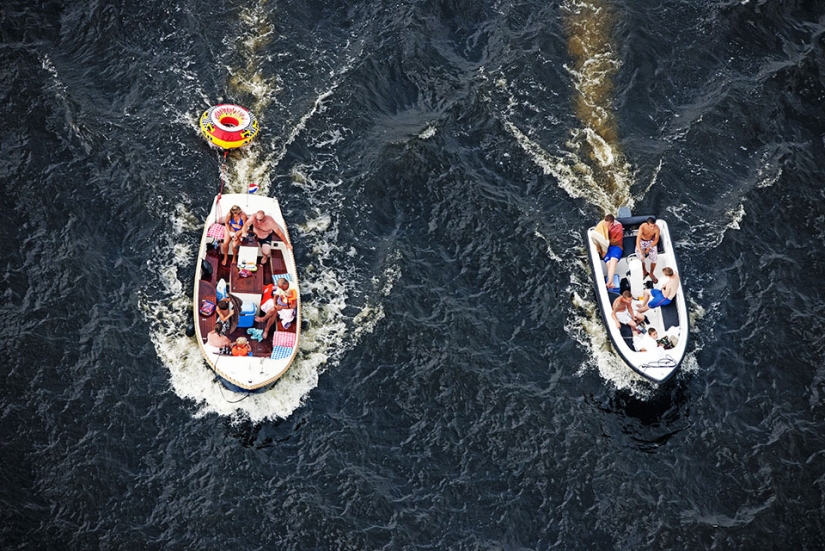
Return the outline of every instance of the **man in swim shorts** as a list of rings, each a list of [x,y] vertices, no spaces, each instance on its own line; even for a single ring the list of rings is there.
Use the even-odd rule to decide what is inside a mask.
[[[638,313],[633,313],[632,302],[633,302],[630,290],[626,290],[614,301],[611,315],[618,329],[622,324],[630,326],[633,332],[637,334],[641,333],[637,327],[637,321],[640,322],[644,321],[644,316]]]
[[[259,210],[253,215],[249,217],[243,229],[243,233],[246,233],[251,227],[261,247],[262,260],[261,258],[261,265],[265,265],[269,260],[271,251],[271,244],[274,234],[286,244],[287,248],[292,249],[292,246],[287,237],[285,232],[272,216],[266,214],[263,210]]]
[[[648,271],[646,267],[646,261],[650,260],[650,267],[649,274],[654,284],[659,282],[654,274],[658,256],[657,248],[660,237],[660,231],[657,225],[654,217],[649,217],[645,222],[640,225],[636,240],[636,252],[642,262],[643,278],[648,276]]]
[[[615,217],[611,214],[607,214],[604,218],[596,227],[596,232],[608,238],[609,244],[603,258],[607,266],[608,272],[606,281],[608,290],[612,290],[616,289],[614,285],[614,277],[617,265],[623,254],[623,227],[621,223],[615,220]]]
[[[667,278],[663,284],[661,290],[653,288],[645,290],[643,304],[638,308],[637,312],[642,313],[650,309],[664,306],[671,303],[677,292],[680,282],[679,276],[670,268],[666,267],[661,271]]]

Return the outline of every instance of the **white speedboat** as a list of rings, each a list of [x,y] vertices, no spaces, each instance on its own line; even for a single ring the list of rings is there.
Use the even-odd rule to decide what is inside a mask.
[[[250,217],[260,210],[273,217],[283,229],[287,230],[277,199],[249,194],[229,194],[216,197],[205,223],[200,245],[195,277],[193,309],[195,338],[209,366],[223,385],[236,392],[246,393],[266,391],[286,372],[295,358],[301,330],[300,299],[297,273],[292,250],[273,234],[272,249],[269,261],[261,264],[261,249],[253,233],[244,237],[236,257],[230,252],[227,264],[223,266],[223,242],[218,225],[223,226],[224,218],[234,204]],[[224,295],[233,303],[233,313],[226,335],[233,343],[240,337],[247,338],[251,350],[248,356],[234,356],[225,349],[207,345],[207,335],[214,329],[217,316],[215,305]],[[288,315],[278,316],[267,338],[261,338],[265,322],[256,322],[254,317],[262,315],[261,305],[266,306],[280,278],[286,279],[295,293],[297,303],[291,321]]]
[[[646,331],[654,327],[661,341],[666,335],[668,348],[658,346],[651,350],[637,351],[631,327],[623,324],[618,329],[612,317],[612,305],[619,296],[619,290],[629,289],[633,297],[634,310],[641,305],[647,281],[652,283],[652,278],[643,276],[642,261],[636,251],[636,242],[639,226],[647,220],[650,216],[631,216],[629,209],[623,208],[615,218],[624,227],[623,254],[616,267],[614,282],[619,287],[608,289],[606,281],[609,269],[597,250],[596,226],[589,228],[585,233],[586,249],[592,273],[596,299],[609,337],[615,350],[630,368],[648,380],[662,384],[676,372],[686,353],[689,333],[689,321],[682,277],[676,294],[670,304],[647,310],[644,314],[648,320],[642,328]],[[679,272],[674,249],[667,222],[657,218],[656,223],[660,231],[658,247],[658,261],[653,275],[658,281],[654,288],[660,289],[666,278],[661,269],[668,267],[678,276]]]

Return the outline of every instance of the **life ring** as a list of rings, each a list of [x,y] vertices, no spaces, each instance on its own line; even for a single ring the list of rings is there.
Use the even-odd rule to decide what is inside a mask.
[[[255,116],[248,110],[242,106],[231,104],[221,104],[211,107],[200,117],[200,128],[205,137],[213,144],[224,149],[232,149],[241,147],[250,143],[259,132],[259,125]]]

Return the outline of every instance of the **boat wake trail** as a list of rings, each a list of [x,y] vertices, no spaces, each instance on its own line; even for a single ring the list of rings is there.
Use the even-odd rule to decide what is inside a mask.
[[[569,145],[578,151],[580,157],[585,156],[589,159],[594,178],[609,204],[596,203],[608,212],[615,212],[618,207],[631,204],[630,186],[632,182],[632,176],[620,150],[613,103],[614,90],[613,77],[621,65],[611,41],[614,19],[612,8],[605,0],[568,0],[562,7],[568,40],[568,49],[574,60],[574,66],[568,68],[574,79],[574,107],[577,117],[584,127],[574,132]]]
[[[175,213],[171,221],[172,228],[162,233],[158,255],[146,265],[148,286],[141,291],[140,306],[151,326],[151,338],[159,356],[169,370],[172,389],[179,396],[197,403],[197,415],[216,413],[254,422],[287,417],[300,406],[318,382],[320,372],[350,350],[365,333],[369,333],[383,316],[382,308],[366,305],[355,309],[347,303],[358,287],[344,246],[338,246],[337,211],[344,202],[334,190],[340,183],[313,176],[316,170],[323,172],[324,166],[293,167],[289,177],[279,177],[277,181],[289,187],[289,201],[281,201],[295,248],[307,256],[298,266],[302,294],[309,296],[302,301],[302,318],[309,326],[302,330],[299,352],[291,367],[272,389],[264,393],[247,395],[230,392],[217,382],[203,359],[198,345],[183,333],[192,320],[191,277],[203,221],[193,215],[187,198],[168,206]],[[325,112],[325,101],[333,95],[337,82],[328,83],[295,122],[285,122],[280,129],[265,123],[267,110],[281,89],[278,78],[265,76],[263,49],[272,42],[274,33],[264,1],[241,12],[244,32],[232,42],[240,45],[241,68],[230,67],[230,92],[260,118],[263,137],[241,151],[233,151],[228,155],[224,177],[224,193],[246,193],[249,183],[258,184],[260,194],[273,195],[272,175],[292,142],[302,134],[313,117]],[[307,212],[302,223],[290,225],[289,204],[300,204]],[[197,130],[197,118],[186,117],[184,123]],[[385,285],[391,286],[396,276],[384,273]],[[348,66],[336,73],[341,79]],[[284,108],[295,113],[294,106]],[[329,162],[338,163],[334,156]]]

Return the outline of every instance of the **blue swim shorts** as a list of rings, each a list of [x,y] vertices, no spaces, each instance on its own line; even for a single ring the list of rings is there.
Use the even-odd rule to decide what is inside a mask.
[[[650,291],[652,299],[648,303],[648,308],[654,308],[666,305],[671,303],[671,300],[667,298],[662,294],[661,290],[655,288]]]
[[[613,259],[620,260],[623,252],[621,248],[612,244],[608,249],[603,259],[606,263]]]

